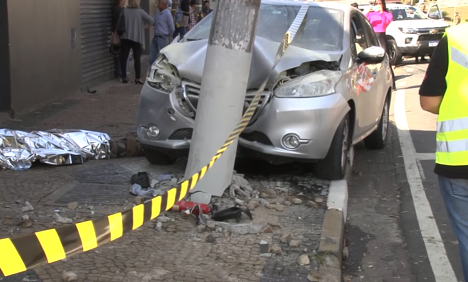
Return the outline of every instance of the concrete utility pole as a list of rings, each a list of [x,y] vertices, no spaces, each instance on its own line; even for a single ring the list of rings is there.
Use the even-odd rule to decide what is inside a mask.
[[[249,75],[257,21],[261,0],[225,0],[216,2],[216,8],[214,12],[203,75],[200,96],[197,108],[196,119],[185,177],[190,177],[208,163],[241,119]],[[191,200],[200,203],[209,203],[211,196],[221,196],[226,188],[231,184],[237,146],[237,139],[197,185],[193,190],[202,192],[192,195]]]

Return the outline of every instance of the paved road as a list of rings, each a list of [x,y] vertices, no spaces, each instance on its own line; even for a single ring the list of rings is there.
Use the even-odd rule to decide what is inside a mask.
[[[361,145],[356,146],[356,159],[349,181],[350,198],[346,237],[349,243],[349,257],[345,264],[344,281],[435,281],[439,282],[462,281],[462,273],[458,255],[458,243],[449,223],[445,208],[438,191],[437,176],[433,173],[435,144],[435,132],[436,116],[420,110],[418,90],[428,64],[415,64],[411,62],[395,70],[398,91],[393,94],[392,124],[389,133],[389,142],[387,148],[381,151],[368,151]]]

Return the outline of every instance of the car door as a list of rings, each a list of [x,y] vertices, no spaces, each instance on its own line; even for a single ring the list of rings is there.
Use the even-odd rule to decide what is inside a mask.
[[[443,15],[437,3],[430,5],[427,11],[428,11],[427,14],[428,18],[430,18],[436,20],[444,20],[443,17]]]
[[[354,139],[360,137],[369,131],[375,125],[375,121],[373,118],[375,115],[374,109],[368,107],[374,107],[373,102],[378,92],[374,81],[377,74],[375,65],[369,65],[357,61],[357,54],[361,51],[369,47],[368,35],[365,31],[362,21],[358,13],[352,13],[351,16],[350,28],[351,42],[351,50],[353,61],[351,69],[351,81],[356,109],[356,119]]]

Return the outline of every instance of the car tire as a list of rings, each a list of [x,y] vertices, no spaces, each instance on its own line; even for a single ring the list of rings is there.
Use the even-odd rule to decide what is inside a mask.
[[[174,164],[177,158],[168,156],[168,155],[162,153],[154,150],[148,149],[144,149],[144,155],[150,164],[157,165],[169,165]]]
[[[382,113],[377,129],[364,139],[364,141],[366,148],[372,150],[377,150],[382,149],[386,146],[386,142],[388,133],[389,118],[390,100],[388,96],[385,101],[384,106],[382,110]]]
[[[402,56],[401,52],[398,47],[395,40],[393,39],[388,39],[388,46],[390,58],[390,64],[393,65],[400,65],[402,62]]]
[[[348,157],[348,152],[350,147],[351,135],[350,137],[351,129],[350,131],[351,124],[349,114],[346,114],[337,129],[334,136],[328,152],[325,159],[319,161],[316,168],[315,176],[321,179],[328,180],[337,180],[342,179],[345,175]]]

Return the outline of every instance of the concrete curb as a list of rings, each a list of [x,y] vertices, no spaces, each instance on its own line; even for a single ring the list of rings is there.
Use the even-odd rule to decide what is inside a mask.
[[[327,202],[327,209],[325,213],[318,253],[323,258],[323,262],[318,273],[318,277],[321,281],[334,282],[341,282],[342,257],[343,253],[344,233],[344,229],[347,213],[348,193],[348,189],[346,180],[331,181],[329,190],[329,194]]]

